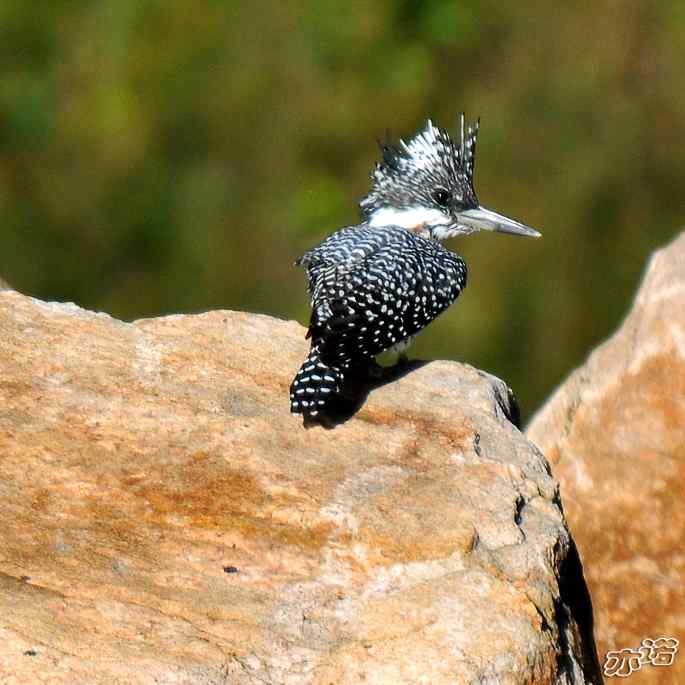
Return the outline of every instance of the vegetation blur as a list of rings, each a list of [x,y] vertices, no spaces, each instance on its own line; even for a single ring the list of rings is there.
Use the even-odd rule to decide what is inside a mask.
[[[386,134],[409,136],[429,118],[455,131],[458,111],[481,119],[475,186],[482,204],[542,230],[539,241],[482,233],[446,244],[465,257],[470,268],[469,287],[455,305],[418,338],[413,357],[458,359],[485,369],[510,382],[527,417],[590,349],[614,330],[628,308],[649,254],[677,233],[682,223],[685,170],[685,3],[582,1],[576,3],[510,2],[381,1],[372,3],[179,0],[34,0],[0,0],[0,274],[21,291],[46,299],[69,300],[125,319],[219,308],[244,309],[307,322],[308,308],[303,275],[292,260],[329,233],[358,219],[357,201],[369,190],[369,174],[378,156],[376,141]]]

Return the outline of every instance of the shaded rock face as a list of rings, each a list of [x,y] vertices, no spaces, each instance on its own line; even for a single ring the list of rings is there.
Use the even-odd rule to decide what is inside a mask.
[[[221,312],[124,323],[68,305],[43,303],[10,291],[0,293],[0,666],[0,682],[43,683],[343,684],[348,683],[599,683],[583,577],[560,510],[557,487],[542,456],[505,417],[507,389],[495,379],[466,366],[443,362],[428,364],[372,392],[358,414],[333,430],[309,428],[288,412],[288,386],[307,346],[298,324],[242,313]]]
[[[594,604],[599,656],[611,649],[637,648],[644,638],[675,637],[683,644],[685,636],[685,553],[685,509],[682,502],[685,489],[685,233],[653,257],[630,314],[618,332],[591,355],[586,364],[574,372],[532,421],[527,435],[543,449],[561,483],[561,494],[569,524],[579,549]],[[685,683],[685,659],[679,654],[671,666],[643,666],[630,682]]]

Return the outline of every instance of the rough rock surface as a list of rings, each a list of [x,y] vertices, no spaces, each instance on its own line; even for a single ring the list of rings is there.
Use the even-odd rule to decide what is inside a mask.
[[[597,643],[600,657],[610,650],[638,647],[644,638],[676,637],[685,648],[685,509],[682,502],[685,489],[685,233],[653,256],[632,310],[618,332],[593,352],[586,363],[573,373],[532,421],[527,435],[545,451],[560,482],[565,512],[579,550],[594,605]],[[630,683],[685,683],[685,658],[681,653],[670,666],[645,666],[631,677]]]
[[[300,325],[246,313],[220,312],[125,323],[66,304],[48,304],[8,291],[0,297],[0,683],[346,684],[569,683],[599,682],[584,580],[559,507],[557,487],[542,456],[506,418],[507,392],[499,381],[469,367],[447,362],[427,364],[371,392],[356,416],[333,429],[309,428],[288,413],[288,385],[307,347]]]

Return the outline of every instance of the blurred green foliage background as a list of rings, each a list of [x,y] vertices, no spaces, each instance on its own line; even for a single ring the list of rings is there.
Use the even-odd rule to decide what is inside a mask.
[[[514,387],[527,416],[594,345],[614,329],[626,311],[650,252],[674,236],[682,223],[685,168],[685,3],[610,0],[551,3],[534,0],[464,2],[422,1],[360,3],[190,0],[0,0],[0,274],[19,290],[42,298],[68,300],[127,319],[172,312],[234,307],[306,321],[308,313],[303,274],[291,265],[295,257],[340,226],[355,222],[377,152],[375,141],[389,129],[396,136],[409,136],[428,118],[453,129],[458,111],[482,117],[476,184],[481,203],[543,230],[540,241],[481,234],[447,244],[465,256],[470,267],[470,285],[458,303],[418,338],[413,356],[464,360],[503,377]]]

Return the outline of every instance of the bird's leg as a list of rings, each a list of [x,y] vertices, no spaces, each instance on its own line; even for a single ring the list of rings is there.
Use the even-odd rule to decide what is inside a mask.
[[[404,366],[408,364],[409,363],[409,359],[406,348],[398,353],[397,362],[396,366]]]
[[[377,380],[383,378],[384,369],[376,360],[372,358],[369,362],[367,368],[369,377]]]
[[[401,367],[405,366],[409,363],[408,350],[412,344],[415,338],[415,334],[414,336],[410,336],[396,345],[393,350],[398,354],[397,359],[396,366]]]

